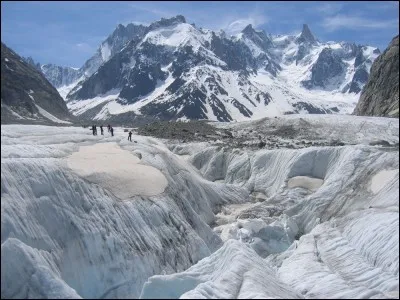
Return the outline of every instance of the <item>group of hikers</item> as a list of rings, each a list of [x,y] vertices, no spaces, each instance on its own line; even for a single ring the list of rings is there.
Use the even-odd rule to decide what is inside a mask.
[[[108,131],[109,132],[110,132],[112,136],[114,136],[113,134],[114,130],[112,126],[109,124],[107,125]],[[91,129],[93,133],[93,135],[97,135],[97,127],[96,125],[92,125],[92,129]],[[100,127],[101,135],[103,135],[103,125],[98,126]]]
[[[114,131],[113,127],[109,124],[107,126],[108,130],[111,134],[111,136],[114,136]],[[97,127],[96,125],[92,125],[92,129],[93,135],[97,135]],[[128,136],[128,140],[132,142],[132,131],[129,131]],[[101,135],[104,135],[103,130],[103,125],[98,126],[100,127]],[[87,126],[82,126],[85,127]]]

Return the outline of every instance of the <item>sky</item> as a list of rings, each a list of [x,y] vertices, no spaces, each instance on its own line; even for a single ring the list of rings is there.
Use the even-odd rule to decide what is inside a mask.
[[[253,1],[199,1],[195,2],[183,1],[147,1],[143,2],[113,1],[88,2],[84,1],[28,1],[1,1],[1,41],[24,58],[30,56],[36,61],[42,64],[51,63],[63,66],[80,67],[93,55],[98,47],[114,30],[118,24],[134,23],[147,25],[162,18],[172,17],[180,14],[184,16],[188,23],[195,23],[197,27],[215,30],[223,30],[230,34],[240,32],[247,24],[252,24],[254,28],[273,34],[299,34],[304,23],[308,24],[314,35],[321,41],[345,41],[379,47],[382,52],[388,45],[393,37],[399,33],[399,1],[348,1],[344,2],[334,1],[314,1],[310,2],[290,1],[273,1],[267,2]]]

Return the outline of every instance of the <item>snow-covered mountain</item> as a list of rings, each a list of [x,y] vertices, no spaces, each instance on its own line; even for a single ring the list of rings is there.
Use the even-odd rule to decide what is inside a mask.
[[[182,15],[169,19],[162,19],[148,26],[130,24],[126,26],[120,25],[100,46],[94,56],[89,59],[79,71],[84,77],[74,86],[66,97],[68,107],[77,116],[98,119],[105,119],[118,115],[122,117],[126,114],[150,116],[162,119],[204,119],[220,121],[245,120],[251,118],[293,113],[351,113],[367,80],[372,63],[379,54],[379,49],[345,42],[319,42],[306,24],[299,35],[272,36],[249,25],[239,34],[228,37],[223,31],[215,32],[197,27],[193,24],[188,24]]]
[[[44,74],[47,80],[57,89],[67,85],[76,84],[78,79],[82,78],[82,73],[81,69],[72,67],[68,67],[58,66],[54,64],[45,64],[43,65],[39,63],[34,61],[32,57],[24,58],[22,59],[31,65]]]
[[[23,58],[24,61],[28,63],[42,73],[43,73],[46,78],[58,91],[63,98],[67,95],[71,88],[76,85],[78,81],[84,79],[82,70],[78,68],[58,66],[53,64],[46,64],[42,65],[39,63],[34,61],[32,57]]]

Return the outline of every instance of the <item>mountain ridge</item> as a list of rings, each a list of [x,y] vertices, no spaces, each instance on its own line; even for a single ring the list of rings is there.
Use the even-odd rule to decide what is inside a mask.
[[[378,48],[343,42],[320,42],[312,33],[308,25],[304,23],[300,36],[273,36],[262,30],[255,30],[250,23],[237,35],[228,37],[221,31],[216,32],[188,24],[182,15],[171,18],[158,20],[148,26],[131,24],[119,25],[105,41],[101,43],[95,54],[78,71],[83,75],[64,94],[69,108],[75,115],[85,118],[106,119],[127,113],[132,116],[148,116],[165,119],[204,119],[220,121],[244,120],[261,117],[291,113],[351,113],[368,78],[370,68],[377,55]]]

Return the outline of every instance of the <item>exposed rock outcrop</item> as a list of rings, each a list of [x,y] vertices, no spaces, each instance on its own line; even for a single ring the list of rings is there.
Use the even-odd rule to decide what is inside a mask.
[[[358,103],[354,111],[355,115],[383,116],[390,117],[399,117],[399,36],[397,35],[392,41],[386,50],[373,63],[368,83],[365,86],[362,92]]]
[[[66,120],[70,121],[72,117],[65,103],[57,91],[49,82],[42,73],[25,61],[17,54],[6,46],[1,42],[1,123],[27,122],[31,123],[39,122],[66,123]]]

